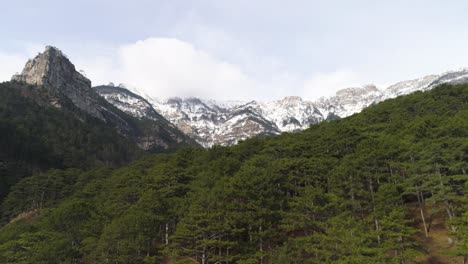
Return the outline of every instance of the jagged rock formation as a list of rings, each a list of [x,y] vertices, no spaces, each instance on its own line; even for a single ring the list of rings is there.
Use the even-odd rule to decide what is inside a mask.
[[[186,144],[195,146],[198,145],[193,139],[189,137],[156,111],[148,101],[142,97],[128,90],[121,84],[118,86],[114,86],[113,82],[105,85],[94,87],[94,90],[107,101],[125,113],[138,119],[140,126],[144,128],[146,136],[142,137],[139,144],[145,149],[149,148],[155,144],[163,146],[167,148],[171,147],[166,143],[171,141],[171,144]]]
[[[152,102],[156,109],[165,116],[185,133],[192,137],[203,146],[208,147],[215,145],[230,145],[234,144],[240,140],[246,139],[255,135],[273,135],[281,132],[275,124],[264,117],[255,101],[246,103],[236,102],[225,102],[221,103],[193,98],[182,99],[180,98],[172,98],[162,102],[153,100]]]
[[[96,92],[103,97],[109,102],[124,112],[137,118],[142,119],[146,118],[155,121],[160,121],[167,122],[167,120],[159,114],[147,100],[140,96],[126,89],[123,85],[115,86],[112,82],[107,85],[93,87]]]
[[[91,89],[91,81],[77,71],[74,66],[62,52],[56,48],[51,46],[47,46],[44,52],[37,55],[34,59],[30,59],[26,64],[22,72],[18,75],[13,76],[12,81],[24,82],[28,84],[45,88],[57,99],[52,102],[55,106],[60,107],[60,97],[65,97],[71,100],[75,106],[87,113],[95,117],[105,121],[103,110],[100,106],[100,99]]]
[[[105,123],[116,130],[122,135],[132,140],[142,148],[146,150],[157,149],[168,149],[180,144],[195,144],[193,140],[189,139],[175,127],[170,125],[168,121],[151,108],[149,112],[144,112],[145,118],[135,119],[133,113],[126,114],[100,96],[91,86],[91,81],[75,69],[75,67],[65,55],[55,47],[47,46],[44,52],[39,54],[33,59],[29,60],[21,73],[12,77],[12,81],[24,83],[37,87],[34,92],[45,94],[47,96],[36,96],[41,103],[47,103],[55,107],[62,108],[67,111],[74,111],[75,108]],[[139,109],[143,106],[138,105]]]
[[[381,101],[414,92],[428,90],[442,83],[456,84],[468,82],[468,69],[462,69],[437,75],[430,75],[417,79],[399,82],[382,90],[373,85],[368,85],[361,87],[346,88],[338,91],[334,96],[327,98],[321,98],[315,101],[308,101],[296,96],[285,97],[281,100],[266,102],[217,101],[194,98],[171,98],[167,100],[162,100],[147,98],[147,100],[157,111],[204,147],[209,147],[215,145],[231,145],[248,138],[260,135],[272,135],[303,130],[314,124],[327,120],[347,117]],[[142,116],[147,106],[142,106],[138,101],[133,102],[128,100],[125,107],[132,110],[127,112],[135,116]],[[118,106],[108,95],[106,99]]]

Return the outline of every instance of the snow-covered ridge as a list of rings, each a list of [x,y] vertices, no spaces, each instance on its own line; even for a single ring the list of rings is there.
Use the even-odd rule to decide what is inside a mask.
[[[158,120],[158,115],[151,104],[144,98],[130,91],[122,85],[116,86],[112,83],[110,83],[106,86],[98,86],[94,88],[97,92],[109,102],[124,112],[140,119],[147,118],[154,121]]]
[[[209,147],[215,145],[231,145],[248,138],[259,135],[270,135],[303,130],[314,124],[327,120],[346,117],[358,112],[371,105],[385,100],[414,92],[427,90],[444,83],[456,84],[463,83],[468,83],[468,69],[461,69],[436,75],[429,75],[416,79],[399,82],[384,89],[380,89],[373,85],[366,85],[362,87],[355,87],[339,90],[334,96],[311,101],[295,96],[291,96],[275,101],[226,101],[206,100],[198,98],[172,98],[163,100],[146,96],[133,89],[133,95],[142,94],[135,98],[119,95],[108,94],[103,96],[109,101],[122,110],[140,118],[144,117],[148,107],[152,106],[155,110],[204,147]]]

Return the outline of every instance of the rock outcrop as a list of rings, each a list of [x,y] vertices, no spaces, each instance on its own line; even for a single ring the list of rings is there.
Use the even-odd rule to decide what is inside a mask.
[[[50,93],[58,99],[58,103],[55,102],[56,106],[60,106],[60,99],[67,98],[77,107],[87,113],[101,120],[106,121],[103,111],[107,111],[101,107],[100,97],[92,91],[91,85],[91,81],[75,69],[75,67],[65,55],[61,51],[56,48],[51,46],[47,46],[44,52],[39,54],[33,59],[29,60],[21,73],[12,77],[12,81],[22,82],[47,89]]]
[[[135,113],[125,113],[125,109],[121,110],[122,106],[118,104],[118,100],[108,101],[99,95],[97,91],[92,88],[90,80],[80,73],[65,55],[58,49],[48,45],[44,52],[39,54],[33,59],[29,60],[21,73],[12,77],[12,81],[24,83],[34,86],[39,92],[47,94],[48,104],[72,112],[76,109],[105,123],[122,135],[130,139],[143,149],[147,150],[156,149],[167,149],[187,144],[196,145],[194,141],[187,137],[168,121],[154,110],[151,105],[145,104],[141,97],[136,100],[143,104],[136,104],[142,112],[135,117]],[[117,89],[126,89],[113,87]]]

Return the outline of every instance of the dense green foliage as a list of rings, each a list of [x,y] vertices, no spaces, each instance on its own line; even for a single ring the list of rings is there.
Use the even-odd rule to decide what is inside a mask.
[[[468,160],[468,85],[439,87],[429,92],[420,92],[381,103],[349,118],[315,125],[303,132],[262,139],[251,139],[229,148],[217,147],[208,150],[185,149],[173,154],[151,155],[120,169],[96,169],[84,172],[77,170],[53,170],[27,178],[14,186],[4,203],[4,225],[0,231],[0,263],[263,263],[409,263],[428,252],[416,237],[431,236],[431,222],[436,214],[442,216],[455,244],[446,254],[468,256],[468,184],[466,172]]]
[[[39,104],[48,96],[35,87],[14,83],[0,83],[0,202],[7,193],[10,187],[23,177],[28,176],[33,172],[42,171],[49,168],[81,168],[86,169],[101,165],[112,166],[122,165],[138,157],[141,151],[134,144],[100,121],[90,117],[72,106],[61,109]]]

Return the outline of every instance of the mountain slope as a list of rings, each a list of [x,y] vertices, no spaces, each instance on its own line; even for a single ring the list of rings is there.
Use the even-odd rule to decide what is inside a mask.
[[[40,171],[44,171],[50,168],[65,168],[70,167],[87,169],[97,166],[120,166],[142,155],[142,151],[132,142],[101,121],[76,109],[71,108],[61,109],[40,103],[49,99],[48,93],[40,90],[36,87],[19,83],[8,83],[0,83],[0,202],[12,185],[23,178]]]
[[[314,125],[304,131],[261,139],[250,139],[231,147],[214,147],[210,149],[186,149],[167,155],[152,155],[116,170],[96,170],[83,173],[75,170],[55,171],[36,175],[18,184],[2,205],[9,210],[6,219],[12,221],[0,229],[0,262],[9,263],[33,262],[150,263],[273,263],[460,263],[468,254],[465,247],[467,241],[468,179],[466,174],[468,159],[468,85],[443,85],[432,90],[392,99],[370,107],[350,117]],[[34,202],[41,199],[43,207]]]
[[[99,166],[120,166],[141,156],[145,151],[152,152],[166,151],[197,144],[182,133],[156,112],[151,113],[154,119],[138,119],[123,112],[109,103],[91,88],[91,82],[76,70],[74,66],[60,50],[50,46],[33,59],[29,60],[21,73],[12,77],[12,81],[0,84],[0,201],[7,195],[11,186],[21,179],[34,173],[52,168],[76,168],[87,169]]]
[[[116,87],[111,85],[103,86],[92,87],[94,90],[107,101],[114,106],[128,115],[135,117],[143,130],[145,135],[140,139],[139,144],[144,149],[150,149],[157,145],[167,149],[177,147],[177,144],[197,146],[198,144],[192,139],[186,135],[157,112],[147,100],[142,97],[131,92],[123,87]]]
[[[147,100],[140,96],[130,91],[123,86],[115,86],[111,83],[108,85],[104,85],[93,87],[94,90],[101,96],[118,108],[128,114],[136,117],[140,119],[144,119],[145,118],[156,121],[160,120],[164,122],[168,123],[152,106]]]
[[[33,59],[28,61],[24,69],[20,74],[13,76],[12,81],[22,83],[26,83],[37,87],[44,90],[48,96],[42,103],[51,105],[58,108],[66,108],[71,105],[66,103],[70,101],[73,106],[90,115],[98,119],[117,130],[122,135],[133,141],[144,150],[161,150],[175,148],[179,145],[194,144],[189,140],[166,120],[160,116],[156,119],[150,117],[145,120],[136,119],[132,116],[123,112],[102,98],[91,86],[91,81],[77,71],[74,66],[62,52],[56,48],[49,46],[41,53]],[[155,116],[158,114],[153,112],[152,114]]]
[[[145,115],[145,109],[149,108],[148,102],[162,115],[179,128],[179,129],[205,147],[210,147],[214,145],[232,145],[247,138],[264,135],[277,135],[284,132],[296,132],[323,121],[346,117],[359,112],[369,106],[385,100],[415,92],[429,90],[438,85],[446,83],[453,84],[468,83],[468,70],[462,69],[437,75],[430,75],[417,79],[399,82],[382,90],[373,85],[343,89],[338,91],[335,95],[328,98],[321,98],[315,101],[310,101],[294,96],[286,97],[280,100],[266,102],[218,101],[195,98],[171,98],[167,100],[160,100],[152,98],[147,98],[144,104],[140,104],[141,98],[133,102],[127,100],[124,107],[132,110],[127,113],[137,117]],[[112,99],[108,101],[119,107],[119,103]],[[113,96],[109,94],[105,98],[110,98]],[[117,92],[113,97],[118,96]]]
[[[244,103],[231,102],[220,104],[213,101],[207,101],[196,98],[189,98],[185,99],[177,98],[172,98],[163,102],[151,101],[156,109],[178,127],[182,131],[193,138],[203,146],[208,147],[215,145],[231,145],[236,143],[240,140],[244,140],[253,136],[270,135],[275,135],[281,133],[275,124],[263,116],[256,102]]]

